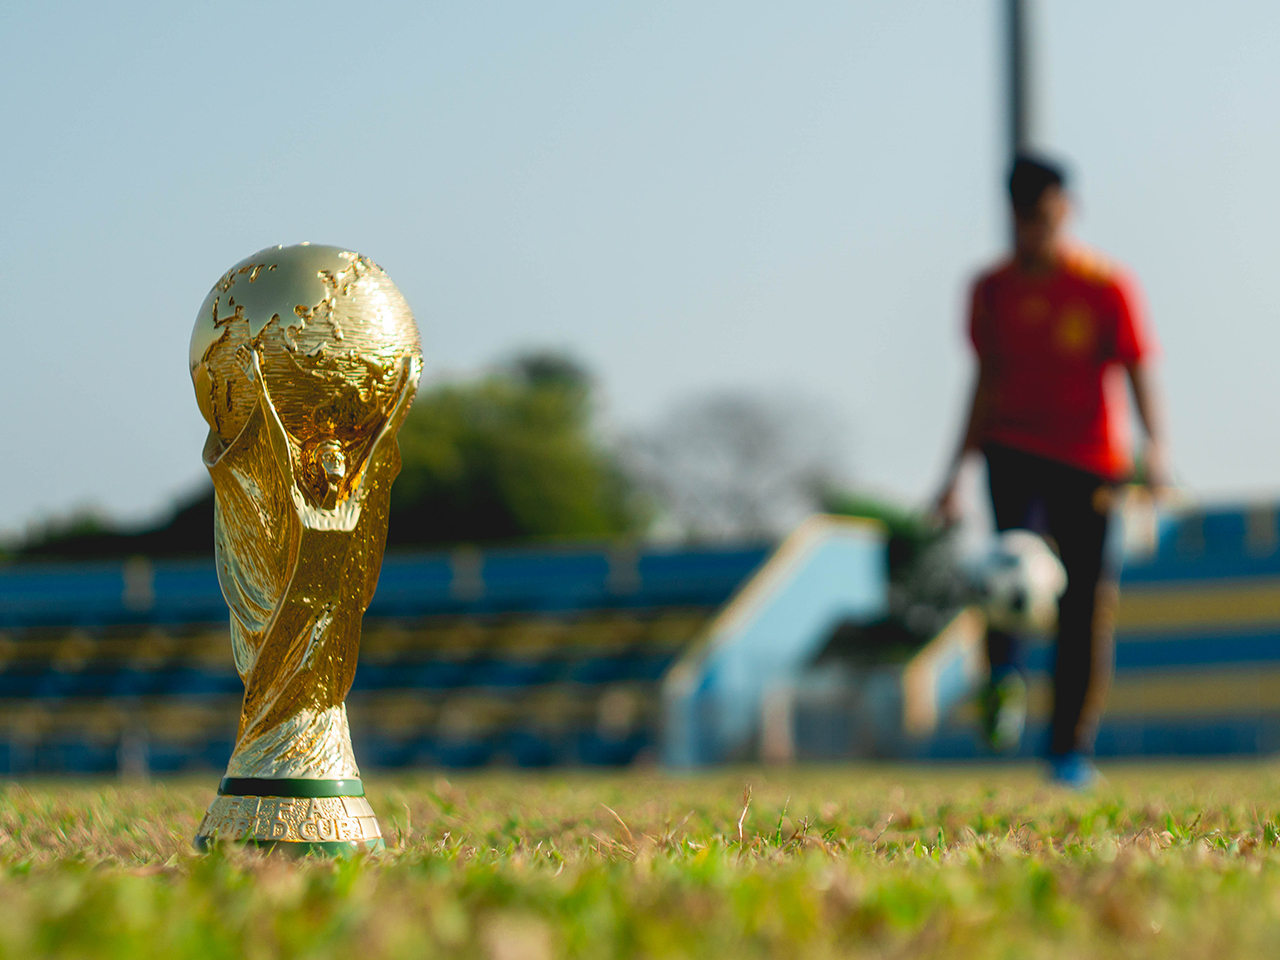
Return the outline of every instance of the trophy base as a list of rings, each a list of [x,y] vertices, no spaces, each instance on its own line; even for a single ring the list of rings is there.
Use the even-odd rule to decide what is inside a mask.
[[[345,856],[385,849],[377,819],[364,795],[362,782],[357,779],[336,780],[224,778],[193,840],[197,849],[203,852],[220,842],[237,843],[297,856],[310,854]]]

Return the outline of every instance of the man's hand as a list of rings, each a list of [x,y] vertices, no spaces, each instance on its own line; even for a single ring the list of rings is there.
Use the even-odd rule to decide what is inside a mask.
[[[952,527],[962,519],[962,512],[959,500],[957,478],[954,472],[949,478],[935,500],[931,512],[933,519],[940,525],[944,527]]]
[[[1155,500],[1159,501],[1166,498],[1173,486],[1172,473],[1167,445],[1162,441],[1148,437],[1143,452],[1143,482]]]
[[[1155,499],[1160,500],[1167,496],[1172,487],[1172,474],[1169,453],[1163,438],[1167,435],[1165,428],[1164,401],[1156,376],[1148,364],[1139,362],[1127,367],[1137,410],[1147,436],[1143,457],[1144,469],[1144,483]]]

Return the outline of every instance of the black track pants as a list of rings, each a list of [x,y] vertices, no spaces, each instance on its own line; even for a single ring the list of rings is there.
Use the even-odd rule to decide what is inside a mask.
[[[1054,695],[1050,755],[1059,756],[1072,751],[1090,752],[1114,666],[1110,615],[1115,588],[1103,556],[1113,489],[1110,483],[1097,475],[1034,455],[994,445],[985,447],[995,525],[999,531],[1023,527],[1052,538],[1068,575],[1068,587],[1059,602],[1059,619],[1054,666]],[[996,630],[988,631],[988,651],[994,673],[1017,664],[1018,654],[1016,639]]]

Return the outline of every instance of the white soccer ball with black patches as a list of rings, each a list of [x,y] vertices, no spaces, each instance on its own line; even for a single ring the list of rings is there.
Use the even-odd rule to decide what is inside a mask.
[[[1054,630],[1057,624],[1058,600],[1067,586],[1067,574],[1061,562],[1042,537],[1028,530],[1017,529],[1004,532],[997,537],[991,550],[982,561],[978,574],[978,585],[986,615],[991,626],[1010,633],[1033,633],[1046,634]]]

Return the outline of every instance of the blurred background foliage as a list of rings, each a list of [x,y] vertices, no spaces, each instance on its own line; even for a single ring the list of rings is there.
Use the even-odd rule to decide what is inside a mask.
[[[521,355],[476,379],[427,387],[419,394],[399,435],[403,468],[393,488],[388,543],[393,548],[433,547],[464,543],[490,544],[555,539],[604,540],[638,535],[647,521],[645,500],[628,477],[615,450],[596,431],[593,383],[585,368],[565,355],[542,352]],[[213,491],[207,483],[160,522],[137,530],[122,529],[90,510],[35,526],[14,552],[23,559],[103,558],[127,556],[206,556],[212,553]]]
[[[903,573],[915,565],[926,552],[942,540],[945,532],[923,512],[909,509],[874,496],[853,492],[836,487],[828,487],[819,493],[820,510],[830,514],[874,519],[884,526],[888,535],[888,557],[891,576]]]
[[[520,354],[473,379],[429,385],[419,393],[399,437],[403,468],[393,488],[388,543],[393,550],[574,540],[660,539],[675,542],[718,540],[776,540],[814,510],[877,518],[889,529],[891,566],[909,566],[935,535],[918,515],[870,496],[851,493],[842,477],[840,451],[846,433],[821,406],[786,397],[732,390],[693,397],[677,404],[646,430],[614,435],[602,429],[596,385],[588,370],[572,357],[551,350]],[[207,556],[212,553],[213,492],[206,483],[157,522],[130,530],[89,509],[32,526],[22,542],[10,545],[10,559],[104,559],[140,555],[156,557]]]
[[[389,544],[398,546],[547,539],[611,539],[640,533],[644,522],[643,504],[612,449],[595,434],[592,383],[584,368],[565,356],[546,353],[523,356],[478,381],[429,388],[419,395],[399,436],[403,469],[393,489]]]

